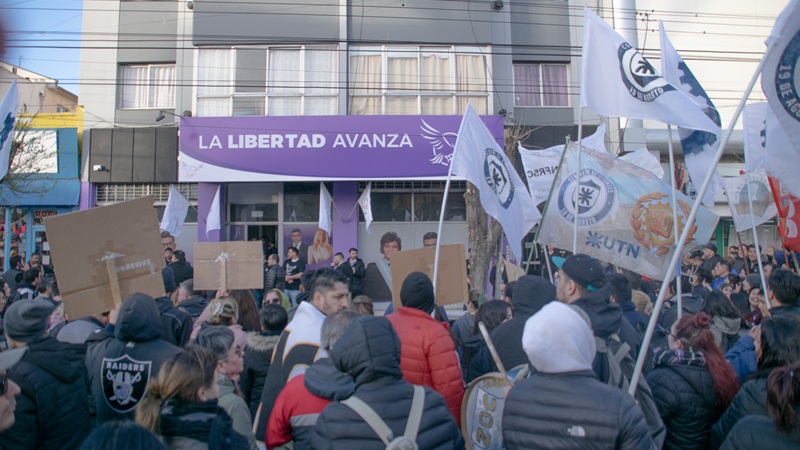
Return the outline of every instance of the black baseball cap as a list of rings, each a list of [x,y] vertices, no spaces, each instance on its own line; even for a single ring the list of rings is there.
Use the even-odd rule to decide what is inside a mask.
[[[710,250],[711,250],[715,253],[717,253],[718,249],[716,245],[714,243],[710,242],[703,247]]]
[[[575,254],[567,258],[557,257],[552,257],[554,264],[566,274],[571,279],[589,291],[594,291],[605,287],[605,275],[601,264],[594,258],[585,254]]]

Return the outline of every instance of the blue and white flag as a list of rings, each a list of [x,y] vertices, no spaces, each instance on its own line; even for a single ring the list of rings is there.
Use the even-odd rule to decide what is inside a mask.
[[[522,240],[541,217],[528,191],[511,163],[490,132],[469,103],[460,126],[453,155],[452,168],[454,173],[465,178],[479,189],[481,205],[488,214],[500,222],[517,261],[523,261]]]
[[[588,107],[598,114],[616,117],[626,117],[661,121],[683,127],[716,133],[720,133],[720,128],[692,100],[661,76],[649,62],[595,13],[585,7],[584,12],[583,63],[580,89],[581,107]]]
[[[800,161],[800,0],[792,0],[777,19],[768,41],[774,47],[767,56],[761,75],[761,85],[770,107],[773,117],[767,116],[767,153],[766,162],[768,173],[780,179],[782,186],[786,187],[793,196],[800,197],[800,179],[795,171]],[[791,146],[780,149],[781,155],[772,154],[773,146],[770,141],[775,133],[771,131],[770,122],[774,122],[781,127]],[[782,166],[787,176],[777,175],[775,171],[780,171]]]
[[[190,202],[182,195],[174,185],[171,185],[168,199],[160,226],[160,230],[168,231],[172,236],[177,237],[181,235],[182,231],[182,226],[184,222],[190,206]]]
[[[17,115],[19,95],[16,81],[13,81],[0,106],[0,181],[8,173],[10,161],[11,146],[14,136],[15,127],[17,120]]]
[[[717,130],[711,133],[692,126],[679,126],[678,130],[688,173],[695,186],[700,187],[713,162],[720,140],[721,128],[721,120],[719,114],[711,100],[696,78],[677,52],[667,36],[663,24],[659,21],[661,42],[661,53],[662,71],[665,79],[684,93],[717,125]],[[722,178],[715,167],[714,174],[711,182],[702,200],[703,204],[708,207],[714,207],[714,195],[722,185]]]
[[[736,177],[725,178],[725,189],[729,205],[736,230],[740,232],[762,224],[768,221],[779,212],[773,198],[766,171],[762,168],[754,172]]]
[[[554,191],[540,227],[538,238],[540,243],[568,249],[573,239],[576,205],[579,213],[577,252],[588,254],[598,259],[655,279],[663,279],[667,271],[677,237],[682,233],[691,209],[691,199],[677,192],[679,230],[674,229],[671,195],[671,187],[648,171],[611,155],[584,148],[581,163],[580,178],[577,173],[578,146],[572,143],[568,148],[554,185]],[[691,227],[686,248],[708,242],[719,218],[708,209],[702,207]]]

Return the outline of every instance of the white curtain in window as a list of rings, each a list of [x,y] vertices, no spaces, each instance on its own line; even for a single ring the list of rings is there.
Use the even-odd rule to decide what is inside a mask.
[[[486,70],[483,55],[477,54],[460,54],[456,56],[456,69],[457,73],[456,86],[456,92],[461,93],[487,93]]]
[[[317,48],[312,47],[306,48],[305,55],[305,95],[333,95],[337,93],[338,68],[338,52],[335,48],[329,47],[325,47]]]
[[[556,65],[546,64],[542,64],[542,82],[544,102],[544,106],[568,106],[567,73],[567,66],[562,64]]]
[[[148,90],[148,66],[122,66],[122,108],[148,108],[147,98]]]
[[[149,88],[150,92],[149,104],[148,107],[153,108],[170,108],[174,107],[175,97],[175,66],[150,66],[150,84]]]
[[[227,98],[197,98],[197,117],[226,117],[231,115],[231,103],[230,98],[226,97]]]
[[[540,84],[539,64],[517,64],[513,65],[514,75],[515,106],[528,107],[541,106],[541,97],[537,88]]]
[[[477,96],[471,97],[461,96],[457,98],[457,108],[456,115],[463,115],[466,109],[467,103],[471,104],[474,110],[479,114],[488,114],[488,97],[484,96]]]
[[[233,84],[231,78],[231,57],[232,51],[229,49],[200,49],[198,57],[197,83],[198,87],[197,92],[197,96],[230,96]]]
[[[441,51],[422,51],[420,58],[420,90],[432,92],[451,92],[451,69],[449,52],[443,50]]]
[[[421,107],[422,109],[421,114],[426,115],[453,115],[453,100],[452,96],[429,96],[421,95]]]
[[[353,115],[377,115],[382,114],[381,104],[382,106],[382,97],[378,96],[351,96],[348,114]]]
[[[301,71],[300,49],[271,49],[269,53],[269,62],[268,85],[270,94],[279,93],[283,94],[288,93],[301,94],[303,83],[303,77]]]
[[[408,115],[419,114],[418,100],[418,96],[393,96],[387,95],[385,99],[386,103],[385,115]]]
[[[294,96],[282,97],[272,96],[269,98],[267,107],[269,116],[287,116],[300,115],[301,113],[300,109],[301,101],[301,97],[299,96]]]
[[[327,97],[305,96],[304,101],[304,112],[306,116],[321,115],[337,115],[337,97]]]
[[[380,54],[356,54],[351,56],[350,61],[350,103],[348,113],[352,115],[375,115],[382,114],[382,99],[380,95],[382,91],[382,59]],[[366,94],[373,94],[369,96],[362,96]]]
[[[388,55],[387,68],[387,90],[393,92],[399,92],[415,94],[419,91],[418,76],[418,60],[416,52],[409,51],[404,51],[393,52]]]

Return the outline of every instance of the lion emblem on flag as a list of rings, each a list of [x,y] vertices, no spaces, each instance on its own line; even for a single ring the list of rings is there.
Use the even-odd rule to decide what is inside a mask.
[[[682,214],[678,219],[679,230],[674,230],[673,212],[671,204],[663,200],[669,196],[662,192],[655,192],[641,196],[637,201],[636,205],[631,214],[631,226],[635,238],[654,255],[663,256],[667,254],[674,245],[677,237],[682,233],[691,209],[690,205],[682,200],[678,200],[679,207]],[[692,224],[686,242],[692,241],[698,225]]]

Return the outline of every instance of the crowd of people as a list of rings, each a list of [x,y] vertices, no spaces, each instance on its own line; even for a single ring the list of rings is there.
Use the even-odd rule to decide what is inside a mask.
[[[527,368],[527,375],[506,391],[499,437],[507,449],[555,448],[683,449],[798,448],[800,440],[800,344],[800,277],[787,259],[774,253],[759,264],[735,246],[727,257],[719,257],[713,244],[688,253],[659,313],[652,343],[642,342],[658,294],[655,282],[581,254],[552,258],[557,280],[527,274],[504,285],[502,298],[492,300],[481,290],[470,290],[461,316],[450,322],[440,313],[430,278],[421,272],[410,273],[402,282],[399,306],[384,317],[375,317],[372,299],[361,294],[355,273],[366,270],[353,248],[348,259],[338,252],[331,267],[303,271],[296,250],[289,249],[290,268],[271,252],[266,259],[264,290],[197,291],[184,253],[173,248],[175,239],[161,239],[172,263],[164,273],[164,296],[132,294],[114,309],[76,319],[64,315],[56,275],[34,260],[26,263],[18,258],[0,282],[4,349],[0,354],[0,449],[172,449],[401,448],[414,442],[419,449],[460,449],[470,442],[468,392],[471,382],[502,369]],[[636,362],[643,353],[646,362],[634,396],[627,393]]]

